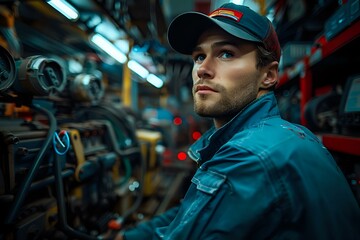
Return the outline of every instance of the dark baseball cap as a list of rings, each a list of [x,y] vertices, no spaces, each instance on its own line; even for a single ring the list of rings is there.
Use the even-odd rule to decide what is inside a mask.
[[[217,26],[234,36],[242,39],[257,43],[262,44],[265,49],[276,54],[278,62],[280,60],[281,50],[277,35],[271,22],[264,16],[260,15],[246,6],[231,3],[227,3],[213,11],[208,15],[198,12],[187,12],[179,15],[171,22],[168,31],[168,41],[171,47],[176,51],[183,54],[190,55],[195,47],[201,34],[205,31],[214,26]]]

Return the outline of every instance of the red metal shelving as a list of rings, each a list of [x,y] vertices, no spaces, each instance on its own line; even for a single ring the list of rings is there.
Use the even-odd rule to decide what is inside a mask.
[[[326,42],[322,47],[322,58],[325,58],[333,53],[337,50],[359,37],[360,37],[360,20],[359,20],[355,22],[341,33],[329,41]]]
[[[279,77],[279,82],[278,87],[282,86],[289,81],[297,79],[299,80],[299,85],[302,95],[300,104],[301,118],[301,123],[306,126],[306,121],[303,114],[306,103],[313,97],[312,95],[313,81],[312,76],[313,66],[331,55],[356,39],[360,37],[360,20],[357,20],[342,32],[330,40],[326,41],[324,35],[319,38],[322,42],[311,52],[311,54],[298,61],[295,65],[284,70]],[[330,150],[358,156],[360,156],[360,137],[354,137],[332,134],[324,134],[320,136],[324,145]],[[354,46],[354,50],[358,48],[358,46]]]
[[[341,135],[331,134],[324,134],[320,136],[320,138],[325,146],[330,150],[358,156],[360,156],[360,138]]]
[[[299,60],[294,66],[288,68],[283,71],[279,78],[279,83],[278,88],[284,84],[288,81],[290,81],[296,76],[302,73],[302,71],[306,71],[306,68],[310,68],[316,63],[329,56],[336,51],[347,44],[356,39],[360,37],[360,20],[357,20],[350,26],[338,35],[331,40],[322,42],[319,47],[312,52],[309,56],[305,56],[304,59]],[[318,38],[320,39],[324,39],[324,35]]]

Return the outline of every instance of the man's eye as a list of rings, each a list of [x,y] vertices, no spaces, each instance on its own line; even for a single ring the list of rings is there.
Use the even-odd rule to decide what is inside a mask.
[[[220,58],[224,58],[225,59],[233,57],[233,54],[231,52],[227,51],[223,51],[220,55]]]
[[[202,54],[198,54],[193,57],[194,62],[200,62],[204,60],[205,59],[205,55]]]

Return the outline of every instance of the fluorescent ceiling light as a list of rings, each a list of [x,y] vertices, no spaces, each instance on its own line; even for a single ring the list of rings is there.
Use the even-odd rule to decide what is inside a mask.
[[[114,45],[118,48],[123,52],[127,52],[126,53],[130,51],[130,45],[129,41],[125,39],[120,39],[122,40],[116,40],[114,43]]]
[[[137,62],[133,60],[130,60],[128,63],[128,67],[133,71],[143,78],[145,79],[149,74],[149,71],[147,69]]]
[[[157,88],[161,88],[163,86],[163,82],[160,78],[153,74],[149,74],[147,78],[146,79],[148,82]]]
[[[274,8],[270,8],[272,9],[269,9],[268,14],[265,16],[272,22],[273,22],[275,17],[275,12]]]
[[[67,62],[68,64],[68,68],[70,73],[79,73],[83,70],[83,66],[80,62],[73,59],[69,59]]]
[[[64,0],[51,0],[47,2],[50,5],[62,14],[67,18],[71,20],[75,20],[78,19],[79,15],[79,13],[74,7]]]
[[[115,25],[105,19],[102,22],[96,25],[95,30],[96,33],[100,34],[108,39],[113,40],[120,39],[124,39],[128,36],[127,35],[122,29],[115,27]]]
[[[232,0],[231,2],[238,5],[243,5],[244,4],[244,0]]]
[[[99,34],[95,34],[91,37],[91,41],[96,44],[96,45],[107,53],[116,60],[123,64],[124,63],[127,61],[127,58],[125,54],[123,53],[117,48],[109,41],[105,38]]]
[[[86,22],[88,23],[86,23],[89,28],[95,28],[101,24],[103,20],[102,19],[101,17],[97,15],[92,15],[94,16],[89,17],[88,21]]]

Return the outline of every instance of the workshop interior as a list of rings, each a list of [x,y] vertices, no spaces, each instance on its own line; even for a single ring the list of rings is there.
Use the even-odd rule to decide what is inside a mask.
[[[171,20],[180,13],[191,11],[208,12],[231,0],[36,0],[0,0],[0,240],[57,239],[103,239],[127,227],[137,224],[163,212],[180,202],[197,167],[187,155],[187,147],[197,140],[212,124],[211,120],[199,117],[193,111],[191,88],[192,59],[177,53],[168,45],[166,34]],[[275,91],[282,117],[292,122],[304,125],[313,131],[333,155],[360,205],[360,19],[360,0],[245,0],[231,2],[246,5],[273,21],[282,49],[278,86]]]

